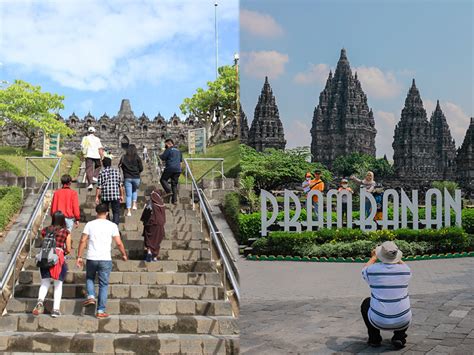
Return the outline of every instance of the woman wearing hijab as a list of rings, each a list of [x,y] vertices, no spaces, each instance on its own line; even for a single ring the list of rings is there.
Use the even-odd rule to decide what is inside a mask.
[[[153,261],[157,261],[161,242],[164,238],[165,232],[164,226],[166,222],[165,209],[165,205],[161,196],[156,187],[154,187],[149,195],[149,200],[143,212],[141,217],[144,227],[143,234],[144,240],[144,244],[146,251],[146,255],[145,260],[148,262]]]

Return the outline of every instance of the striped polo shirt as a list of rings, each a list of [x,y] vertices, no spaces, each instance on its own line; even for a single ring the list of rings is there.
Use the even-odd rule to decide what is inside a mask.
[[[371,288],[371,293],[370,308],[368,314],[369,319],[373,326],[382,330],[391,330],[389,331],[404,329],[409,326],[412,316],[408,292],[408,284],[411,277],[411,272],[409,267],[405,264],[394,264],[376,263],[367,267],[362,270],[362,276]]]

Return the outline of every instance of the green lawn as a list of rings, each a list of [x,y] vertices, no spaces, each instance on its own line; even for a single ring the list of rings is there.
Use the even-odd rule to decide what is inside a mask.
[[[186,153],[184,154],[184,158],[224,158],[224,175],[227,177],[234,177],[236,176],[240,161],[239,152],[239,144],[238,140],[228,141],[208,148],[206,154],[197,154],[192,156]],[[208,171],[214,167],[214,169],[220,171],[220,163],[216,162],[202,161],[190,161],[189,164],[194,176],[198,180]],[[206,177],[211,177],[213,173],[209,173]],[[184,173],[181,178],[184,182]],[[219,176],[216,172],[215,177]]]
[[[20,177],[26,175],[26,157],[42,157],[42,151],[32,150],[28,150],[24,148],[19,148],[6,146],[2,146],[0,149],[0,158],[16,167],[14,173],[20,173]],[[52,172],[57,161],[53,159],[49,159],[47,160],[34,160],[33,162],[44,174],[49,176]],[[69,171],[74,157],[73,155],[64,155],[61,164],[61,175]],[[39,181],[43,181],[44,177],[35,167],[29,164],[28,173],[29,176],[36,176]],[[56,177],[54,181],[58,181]]]

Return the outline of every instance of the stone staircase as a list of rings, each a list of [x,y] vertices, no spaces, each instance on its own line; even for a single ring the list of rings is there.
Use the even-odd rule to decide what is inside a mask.
[[[131,217],[121,217],[120,230],[130,260],[125,262],[119,259],[119,252],[113,249],[113,270],[110,276],[109,295],[107,311],[111,316],[107,319],[95,319],[95,307],[83,307],[82,303],[85,298],[85,271],[77,268],[74,263],[81,232],[86,222],[94,219],[94,196],[80,183],[76,187],[79,193],[83,220],[78,229],[73,230],[73,254],[67,261],[69,269],[64,285],[61,306],[62,317],[52,318],[49,314],[52,309],[52,286],[45,302],[45,314],[34,318],[31,313],[36,303],[40,281],[39,271],[32,260],[27,260],[20,274],[14,297],[7,303],[7,314],[0,318],[0,351],[12,352],[87,353],[186,354],[239,354],[239,334],[236,317],[223,287],[222,276],[215,261],[211,260],[210,242],[207,234],[200,231],[200,221],[190,202],[189,192],[182,187],[178,206],[168,205],[167,212],[166,235],[161,245],[160,261],[148,263],[143,262],[143,250],[142,225],[139,220],[144,202],[143,192],[152,179],[150,166],[139,192],[139,210],[133,212]]]

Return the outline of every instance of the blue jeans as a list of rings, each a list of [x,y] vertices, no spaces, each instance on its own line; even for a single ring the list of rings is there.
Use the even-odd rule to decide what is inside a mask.
[[[73,218],[65,218],[66,226],[67,229],[70,233],[72,230],[74,225],[75,219]]]
[[[112,270],[112,260],[105,261],[91,260],[87,260],[86,265],[86,286],[88,298],[95,298],[95,278],[97,274],[98,276],[99,289],[98,296],[98,301],[97,312],[100,313],[105,311],[108,295],[109,278]]]
[[[316,218],[318,218],[318,202],[313,201],[312,204],[313,204],[313,208],[315,215]]]
[[[124,179],[124,183],[126,194],[126,207],[127,209],[131,208],[132,204],[132,201],[135,202],[137,201],[138,189],[138,188],[140,184],[140,179],[138,178],[126,178]]]

